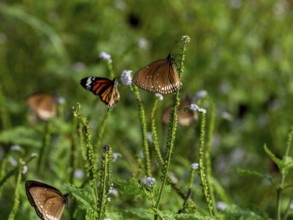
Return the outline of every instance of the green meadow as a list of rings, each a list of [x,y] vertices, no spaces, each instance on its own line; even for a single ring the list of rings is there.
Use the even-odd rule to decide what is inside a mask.
[[[117,220],[228,219],[267,219],[288,220],[293,219],[293,30],[293,3],[289,0],[225,0],[221,1],[201,0],[162,1],[99,0],[46,1],[32,0],[2,0],[0,6],[0,220],[39,219],[37,212],[44,217],[46,212],[57,213],[58,206],[64,209],[60,219],[65,220]],[[165,59],[171,53],[175,60],[173,65],[180,78],[180,88],[172,93],[160,96],[140,88],[136,84],[124,85],[121,75],[125,69],[132,71],[130,77],[143,67],[159,59]],[[119,102],[111,109],[97,96],[80,85],[81,79],[91,76],[115,79],[120,96]],[[59,190],[61,194],[53,200],[57,206],[29,204],[39,198],[35,194],[29,199],[27,194],[33,193],[25,185],[26,180],[35,180],[49,185]],[[166,79],[154,77],[153,81],[166,82]],[[180,120],[192,120],[187,124],[181,124]],[[62,201],[68,192],[68,204]],[[179,105],[186,100],[186,106]]]

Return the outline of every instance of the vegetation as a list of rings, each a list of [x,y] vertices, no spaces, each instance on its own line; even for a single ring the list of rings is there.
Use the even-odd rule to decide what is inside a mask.
[[[104,1],[77,0],[73,1],[33,0],[23,1],[13,0],[0,3],[0,219],[39,219],[27,198],[24,185],[25,180],[37,180],[56,187],[63,193],[70,193],[69,203],[60,219],[293,219],[293,151],[292,147],[293,129],[293,83],[292,64],[293,56],[292,1],[286,0],[167,1]],[[132,70],[132,75],[142,67],[155,60],[165,58],[174,51],[182,86],[176,93],[163,96],[163,100],[154,94],[140,89],[134,85],[124,86],[120,79],[123,70]],[[111,110],[98,98],[80,86],[80,80],[86,76],[115,77],[119,82],[120,102]],[[58,97],[56,113],[42,118],[39,111],[27,105],[28,96],[40,92]],[[180,101],[187,96],[191,97],[197,106],[197,121],[189,126],[177,125]],[[174,107],[168,125],[161,123],[162,112],[170,105]],[[111,55],[111,61],[98,58],[101,51]]]

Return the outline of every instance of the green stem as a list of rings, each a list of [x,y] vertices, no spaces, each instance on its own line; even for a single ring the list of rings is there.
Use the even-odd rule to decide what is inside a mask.
[[[144,155],[145,175],[149,177],[151,176],[151,169],[150,160],[149,147],[147,137],[147,128],[146,124],[145,111],[140,97],[138,89],[136,86],[133,86],[131,87],[134,93],[138,104],[139,110],[139,119],[141,126],[142,139],[143,143]]]
[[[178,89],[175,96],[174,101],[174,106],[173,110],[171,114],[171,123],[169,123],[168,134],[168,136],[166,146],[166,156],[162,173],[163,173],[162,182],[159,192],[156,208],[157,210],[159,207],[160,201],[162,194],[163,190],[165,186],[168,175],[169,167],[170,166],[172,153],[175,145],[175,141],[177,128],[177,117],[178,107],[180,103],[180,89]],[[184,44],[182,50],[182,57],[180,65],[179,74],[181,82],[184,68],[185,53],[187,44],[190,40],[190,39],[187,35],[184,40]],[[155,218],[156,220],[157,216],[156,214]]]
[[[199,155],[199,174],[203,188],[203,192],[208,206],[209,211],[212,216],[215,216],[215,212],[211,196],[210,188],[207,175],[206,164],[206,157],[205,140],[206,120],[206,114],[202,114],[201,124],[200,135]]]
[[[110,115],[110,110],[108,109],[106,114],[104,118],[103,119],[101,126],[99,130],[97,142],[97,147],[94,149],[98,149],[101,144],[101,141],[106,127],[108,119],[109,113]],[[97,150],[94,151],[97,152]]]

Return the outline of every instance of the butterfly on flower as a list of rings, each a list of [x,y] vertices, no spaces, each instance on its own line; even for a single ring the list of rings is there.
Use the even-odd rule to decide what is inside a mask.
[[[118,103],[120,99],[120,95],[118,89],[117,90],[118,81],[115,79],[111,80],[107,78],[101,77],[95,77],[91,76],[93,77],[89,77],[83,78],[80,82],[81,86],[90,91],[94,94],[100,97],[101,101],[105,103],[108,107],[110,110]]]
[[[180,79],[177,72],[174,58],[170,53],[166,59],[160,59],[153,62],[143,67],[135,73],[132,82],[142,89],[146,90],[150,92],[158,93],[163,94],[168,94],[175,93],[180,87]]]

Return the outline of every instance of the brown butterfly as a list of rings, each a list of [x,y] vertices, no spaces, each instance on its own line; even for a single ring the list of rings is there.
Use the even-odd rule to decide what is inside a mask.
[[[178,124],[182,126],[188,126],[192,124],[197,121],[198,116],[196,112],[189,109],[188,108],[191,103],[191,100],[189,99],[184,99],[183,101],[182,99],[178,108]],[[164,124],[168,124],[170,119],[170,116],[173,108],[172,106],[168,106],[163,112],[162,117],[162,121]]]
[[[108,106],[110,110],[120,101],[120,96],[119,92],[117,88],[118,82],[116,79],[111,80],[106,78],[100,77],[86,77],[81,80],[80,83],[84,88],[90,91],[94,94],[99,96],[102,102],[103,102]]]
[[[176,92],[180,87],[180,79],[177,73],[175,62],[173,57],[170,53],[166,59],[160,59],[153,62],[142,68],[136,72],[132,80],[137,86],[145,90],[152,92],[163,94],[168,94]]]
[[[31,205],[33,206],[37,214],[41,219],[46,220],[60,220],[62,214],[65,206],[66,205],[68,204],[68,200],[69,194],[67,194],[63,195],[59,190],[51,186],[44,183],[39,182],[37,181],[29,180],[24,183],[26,184],[25,185],[26,193]]]
[[[45,93],[37,93],[28,97],[27,101],[27,105],[34,111],[39,119],[43,120],[47,120],[55,117],[57,113],[57,103],[55,97]]]

